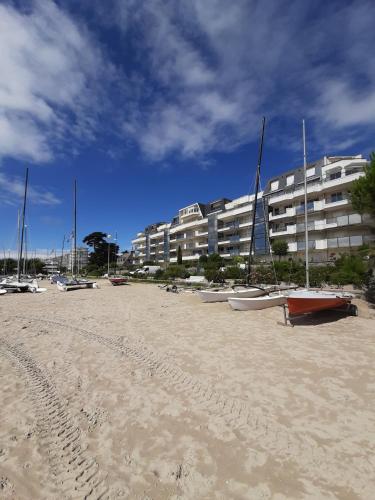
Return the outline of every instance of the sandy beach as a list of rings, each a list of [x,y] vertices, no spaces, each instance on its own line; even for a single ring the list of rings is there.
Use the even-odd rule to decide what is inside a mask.
[[[0,296],[0,497],[6,499],[212,499],[373,499],[375,495],[375,310],[358,300],[360,317],[344,317],[331,313],[325,314],[324,322],[311,318],[291,328],[279,326],[283,314],[280,308],[244,312],[232,311],[226,303],[204,304],[192,293],[170,294],[153,285],[135,284],[115,288],[103,281],[98,290],[82,290],[63,293],[48,283],[48,293]]]

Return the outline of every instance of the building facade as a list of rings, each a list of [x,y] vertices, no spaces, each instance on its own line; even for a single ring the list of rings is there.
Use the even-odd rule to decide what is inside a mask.
[[[354,181],[364,175],[364,169],[368,162],[359,155],[351,157],[326,157],[314,163],[308,165],[306,173],[307,181],[308,242],[310,252],[310,261],[327,261],[332,260],[343,253],[349,253],[364,244],[371,243],[374,239],[370,218],[355,212],[350,201],[350,188]],[[273,178],[268,183],[264,195],[269,214],[269,232],[271,241],[280,239],[287,240],[290,253],[303,258],[305,250],[304,189],[304,168],[299,168]]]
[[[185,262],[197,260],[202,255],[217,253],[226,259],[238,255],[246,257],[249,253],[255,195],[246,195],[234,200],[224,198],[207,204],[195,203],[181,209],[171,222],[162,222],[149,225],[132,240],[135,264],[142,264],[150,260],[161,264],[177,262],[178,247],[181,247],[182,258]],[[310,261],[328,261],[374,240],[374,236],[371,221],[353,210],[349,199],[350,187],[355,180],[364,175],[364,169],[368,162],[360,156],[326,157],[309,165],[307,169],[307,199]],[[278,239],[287,240],[290,254],[304,257],[305,247],[304,203],[304,168],[298,168],[275,177],[269,180],[265,189],[258,196],[254,233],[254,254],[269,256],[269,244]]]

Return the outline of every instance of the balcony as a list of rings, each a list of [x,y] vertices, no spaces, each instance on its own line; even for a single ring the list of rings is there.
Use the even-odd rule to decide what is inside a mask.
[[[343,187],[364,175],[364,172],[357,172],[346,175],[333,179],[324,176],[323,180],[318,180],[311,182],[307,184],[307,193],[309,194],[318,193],[335,189]],[[269,205],[277,204],[299,198],[304,196],[304,186],[302,185],[296,189],[285,192],[278,193],[274,195],[269,196],[268,201]]]
[[[284,236],[287,235],[292,234],[296,234],[296,224],[292,224],[287,226],[275,229],[270,229],[270,237]]]
[[[296,214],[296,207],[292,207],[290,208],[289,208],[280,213],[274,215],[272,212],[269,215],[269,219],[270,221],[277,220],[288,217],[294,217]]]
[[[345,198],[343,198],[343,199],[335,201],[323,200],[322,207],[324,210],[335,209],[338,207],[345,206],[349,204],[349,199]]]

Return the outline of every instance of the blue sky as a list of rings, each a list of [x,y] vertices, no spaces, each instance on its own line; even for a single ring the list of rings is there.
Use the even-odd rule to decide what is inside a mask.
[[[121,248],[128,248],[135,233],[149,223],[171,219],[178,209],[195,201],[206,202],[223,196],[233,198],[251,192],[254,178],[261,116],[267,117],[262,177],[264,181],[271,176],[301,163],[301,119],[306,118],[309,160],[325,155],[360,154],[367,156],[375,146],[375,29],[375,3],[370,1],[337,1],[325,2],[228,0],[63,0],[18,1],[0,1],[0,141],[0,250],[15,247],[17,210],[20,206],[25,166],[30,168],[30,192],[27,216],[31,247],[41,249],[59,249],[64,235],[72,230],[72,179],[78,180],[78,235],[80,239],[91,231],[117,232]]]

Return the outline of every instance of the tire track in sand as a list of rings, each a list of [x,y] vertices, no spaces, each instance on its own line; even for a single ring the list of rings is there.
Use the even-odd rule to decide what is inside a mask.
[[[174,387],[180,394],[189,395],[210,414],[223,419],[229,427],[240,440],[245,440],[249,439],[264,450],[276,456],[284,462],[293,460],[298,468],[309,473],[313,471],[317,480],[330,484],[334,483],[344,487],[351,487],[356,492],[356,479],[362,477],[362,485],[369,481],[374,481],[374,473],[366,460],[353,459],[349,460],[340,458],[340,452],[335,450],[333,446],[323,448],[311,437],[299,436],[261,411],[252,408],[245,402],[237,398],[233,398],[222,393],[171,363],[161,355],[149,349],[145,343],[138,339],[132,339],[125,336],[115,339],[60,321],[34,317],[15,315],[12,319],[53,325],[68,330],[86,339],[100,344],[131,359],[148,368],[150,375],[157,375],[164,381],[167,386]],[[339,469],[336,463],[340,463]]]
[[[49,465],[57,487],[61,490],[65,498],[90,499],[103,500],[109,498],[107,482],[99,470],[99,465],[81,445],[81,429],[76,426],[65,405],[57,393],[55,386],[32,357],[18,345],[12,344],[0,336],[0,353],[6,356],[12,361],[17,363],[20,372],[28,385],[32,402],[37,416],[37,430],[41,442],[47,449]]]

